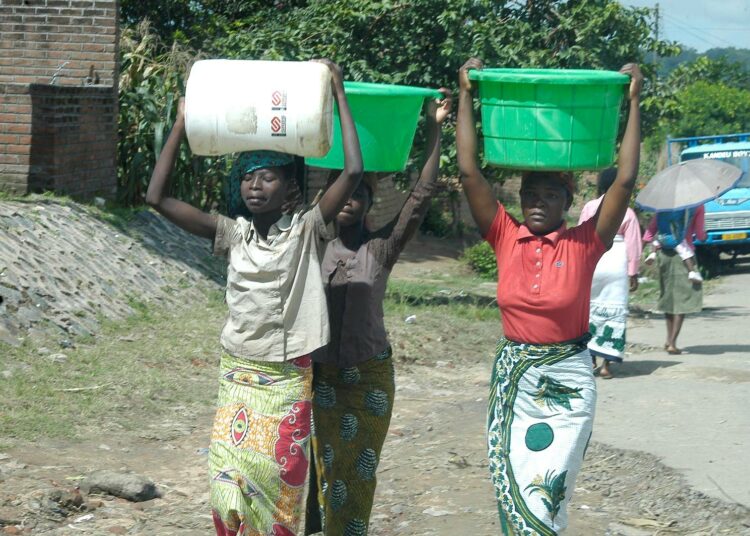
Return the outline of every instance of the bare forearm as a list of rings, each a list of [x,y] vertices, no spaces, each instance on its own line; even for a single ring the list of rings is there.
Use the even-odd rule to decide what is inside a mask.
[[[631,97],[629,115],[625,133],[621,144],[618,161],[618,172],[615,181],[607,192],[597,214],[596,230],[603,243],[609,247],[617,232],[624,218],[635,184],[638,171],[640,147],[640,119],[639,100],[638,95]]]
[[[427,120],[428,125],[427,140],[425,152],[425,161],[420,174],[419,183],[435,182],[438,176],[440,161],[441,137],[441,129],[434,117],[428,117]]]
[[[345,162],[345,166],[343,171],[349,178],[358,182],[361,178],[363,171],[363,164],[359,140],[355,125],[348,102],[345,95],[343,85],[340,85],[336,92],[336,96],[339,113]]]
[[[146,196],[146,203],[155,208],[166,198],[169,188],[170,179],[179,153],[179,149],[185,133],[184,119],[177,119],[157,161],[152,174]]]
[[[345,161],[343,170],[336,180],[325,192],[318,203],[323,219],[327,223],[333,220],[357,187],[363,176],[363,164],[358,136],[347,100],[343,88],[343,84],[339,82],[336,86],[335,92],[339,111],[339,115]]]
[[[477,161],[477,142],[476,127],[473,110],[473,100],[470,91],[460,90],[459,97],[456,128],[456,136],[457,156],[459,171],[463,179],[475,177],[481,174]]]
[[[202,237],[213,239],[216,232],[216,218],[182,201],[169,197],[168,193],[170,180],[179,152],[180,145],[185,134],[184,123],[184,116],[180,114],[166,142],[154,168],[147,192],[146,202],[171,221],[185,230]]]
[[[635,185],[639,164],[641,135],[640,130],[640,106],[639,97],[631,99],[630,103],[628,121],[618,156],[618,173],[616,179],[617,185],[628,190],[632,191]]]
[[[457,155],[462,185],[473,217],[482,236],[486,235],[490,228],[497,212],[497,202],[491,187],[483,175],[477,163],[477,144],[476,127],[474,119],[472,97],[470,91],[460,90],[456,132]]]

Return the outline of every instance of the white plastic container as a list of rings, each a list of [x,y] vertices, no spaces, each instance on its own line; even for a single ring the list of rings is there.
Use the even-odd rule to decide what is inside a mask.
[[[200,60],[193,65],[187,84],[185,109],[187,138],[192,152],[198,155],[219,155],[246,150],[272,150],[307,157],[321,157],[328,153],[332,140],[333,103],[330,71],[326,65],[314,62],[253,61],[239,60]]]

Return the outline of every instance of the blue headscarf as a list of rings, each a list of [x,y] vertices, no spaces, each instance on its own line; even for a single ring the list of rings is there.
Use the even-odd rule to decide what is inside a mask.
[[[234,218],[240,216],[251,218],[252,216],[242,199],[240,191],[240,186],[242,179],[246,174],[262,168],[287,166],[294,163],[294,156],[290,154],[272,151],[262,150],[260,151],[250,151],[241,153],[235,160],[225,185],[228,216]]]

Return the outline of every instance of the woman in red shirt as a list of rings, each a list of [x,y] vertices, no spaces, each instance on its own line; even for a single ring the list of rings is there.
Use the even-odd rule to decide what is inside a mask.
[[[459,70],[459,98],[456,134],[459,170],[472,215],[483,237],[494,247],[498,268],[498,299],[505,337],[499,342],[492,376],[488,417],[488,445],[491,474],[499,506],[503,534],[554,536],[567,528],[567,507],[592,429],[596,391],[587,343],[589,336],[589,306],[592,278],[599,258],[610,247],[624,217],[635,184],[639,160],[640,128],[639,98],[643,79],[637,64],[627,64],[620,71],[631,76],[629,118],[619,154],[617,176],[593,218],[568,230],[563,217],[573,201],[574,181],[571,172],[524,172],[520,192],[523,222],[515,220],[496,199],[477,162],[477,143],[469,69],[482,69],[481,61],[472,58]]]

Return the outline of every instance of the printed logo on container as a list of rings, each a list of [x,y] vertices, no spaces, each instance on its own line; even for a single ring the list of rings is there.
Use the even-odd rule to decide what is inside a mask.
[[[271,102],[273,111],[283,110],[287,110],[287,92],[284,90],[274,90],[271,95]]]
[[[286,136],[286,116],[282,115],[283,116],[274,116],[271,120],[271,136]]]

